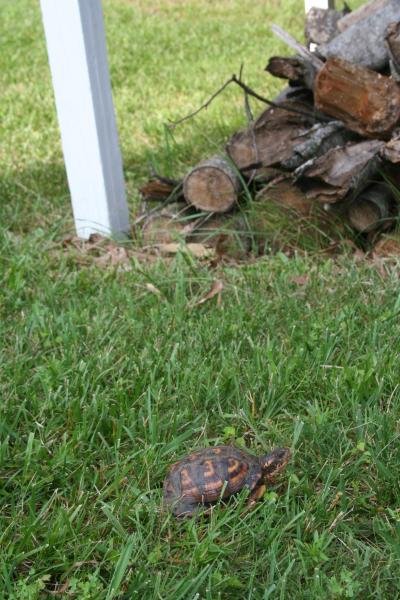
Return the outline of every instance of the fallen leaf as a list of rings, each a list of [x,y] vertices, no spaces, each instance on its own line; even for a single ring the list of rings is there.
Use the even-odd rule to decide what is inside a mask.
[[[160,297],[163,295],[161,291],[155,286],[151,283],[146,283],[146,287],[148,291]]]
[[[194,257],[199,258],[208,258],[212,256],[214,256],[215,253],[213,248],[208,247],[200,243],[188,243],[186,246],[188,250]]]
[[[299,275],[301,276],[296,276],[291,279],[291,281],[297,285],[302,286],[306,285],[309,281],[309,276],[305,275]]]
[[[93,260],[97,266],[101,267],[112,266],[112,267],[119,266],[123,266],[125,270],[129,270],[131,267],[131,262],[129,254],[126,248],[110,244],[104,248],[104,252],[99,256],[93,258]]]
[[[400,239],[393,237],[387,237],[382,237],[375,246],[373,252],[375,256],[400,256]]]
[[[211,288],[208,293],[204,295],[201,299],[196,302],[195,305],[196,306],[200,305],[211,299],[215,296],[217,295],[217,306],[221,306],[222,298],[222,294],[221,294],[224,287],[223,281],[219,280],[215,280]]]
[[[198,243],[190,243],[186,244],[176,243],[166,243],[164,244],[158,244],[157,247],[159,251],[163,254],[175,254],[179,252],[188,252],[196,258],[203,259],[208,258],[214,255],[214,250],[205,246],[205,245]]]

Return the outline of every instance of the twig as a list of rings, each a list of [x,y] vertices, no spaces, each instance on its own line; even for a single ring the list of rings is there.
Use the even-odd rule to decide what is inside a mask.
[[[272,24],[271,29],[275,35],[285,42],[288,46],[292,48],[301,56],[305,58],[318,70],[320,70],[324,64],[316,55],[311,52],[288,33],[276,24]]]
[[[310,112],[287,106],[283,103],[276,103],[260,95],[242,81],[234,74],[231,78],[226,81],[209,99],[195,111],[177,121],[171,121],[169,127],[174,128],[187,120],[188,120],[200,113],[203,109],[207,109],[214,99],[232,83],[236,84],[250,96],[255,98],[273,108],[281,109],[293,113],[299,114],[308,118],[313,118],[320,121],[325,122],[331,121],[332,119],[320,113]]]
[[[158,173],[154,165],[150,164],[150,176],[155,179],[172,187],[176,187],[178,186],[180,182],[178,180],[169,178]]]
[[[277,103],[266,98],[262,96],[256,92],[251,88],[237,78],[236,75],[233,75],[230,81],[238,85],[249,95],[270,106],[271,107],[288,111],[289,112],[296,113],[305,116],[309,118],[314,118],[321,121],[331,121],[331,118],[321,114],[316,115],[315,113],[301,110],[296,108],[287,106],[283,103]]]
[[[231,78],[225,82],[208,100],[195,111],[177,121],[171,121],[169,127],[174,129],[178,125],[187,120],[195,116],[204,109],[207,109],[214,99],[231,83],[232,83],[233,79]]]
[[[252,139],[252,143],[254,151],[256,162],[259,162],[259,149],[257,145],[255,133],[254,128],[254,118],[251,107],[248,93],[244,90],[244,106],[248,124]],[[249,186],[252,182],[256,173],[256,170],[253,170],[250,175],[248,184]],[[240,68],[239,77],[239,81],[242,81],[243,63]]]

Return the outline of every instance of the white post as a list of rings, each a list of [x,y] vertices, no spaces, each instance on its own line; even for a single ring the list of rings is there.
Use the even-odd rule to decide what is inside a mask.
[[[305,0],[305,9],[306,15],[310,9],[313,8],[321,8],[326,9],[331,8],[335,8],[335,0]]]
[[[121,159],[110,84],[101,0],[41,0],[42,13],[61,135],[64,156],[76,228],[79,236],[87,239],[91,233],[97,232],[108,235],[124,234],[130,232]]]

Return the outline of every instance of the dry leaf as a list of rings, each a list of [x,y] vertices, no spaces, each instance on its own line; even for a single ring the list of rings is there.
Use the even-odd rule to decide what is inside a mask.
[[[196,306],[200,305],[211,299],[215,296],[217,295],[217,306],[221,306],[222,300],[222,296],[221,294],[224,287],[223,281],[219,280],[215,280],[211,288],[207,294],[203,296],[200,300],[195,303],[195,307]]]
[[[203,259],[208,258],[214,255],[214,250],[205,246],[205,245],[198,243],[190,243],[186,244],[174,243],[158,244],[157,246],[158,250],[163,254],[175,254],[181,251],[186,251],[193,255],[196,258]]]
[[[159,244],[156,246],[159,251],[163,254],[174,254],[178,253],[181,249],[181,243],[172,242],[170,243],[165,243]]]
[[[75,236],[67,236],[61,243],[64,253],[71,255],[77,263],[83,266],[87,266],[94,263],[100,268],[116,267],[123,270],[127,271],[132,269],[132,258],[142,262],[154,262],[157,258],[148,252],[134,248],[131,244],[122,246],[110,239],[97,234],[92,234],[87,241]]]
[[[92,258],[97,266],[102,267],[112,266],[113,267],[118,266],[122,266],[125,270],[129,270],[131,267],[131,263],[130,256],[126,248],[112,244],[108,244],[108,245],[104,247],[104,252],[100,256]]]
[[[383,279],[384,279],[388,276],[388,272],[385,268],[385,260],[382,256],[378,256],[376,253],[372,253],[371,257],[371,261],[372,265],[376,268],[382,278]]]
[[[382,237],[377,243],[374,248],[374,255],[379,256],[385,257],[390,256],[400,256],[400,239],[393,237]]]
[[[158,288],[151,283],[146,283],[146,287],[148,291],[160,297],[162,297],[163,294],[162,293]]]
[[[296,276],[291,279],[291,281],[297,285],[302,286],[306,285],[309,281],[309,276],[305,275],[299,275],[301,276]]]
[[[206,246],[200,243],[188,243],[186,246],[189,252],[196,258],[208,258],[214,256],[215,253],[213,248],[206,247]]]

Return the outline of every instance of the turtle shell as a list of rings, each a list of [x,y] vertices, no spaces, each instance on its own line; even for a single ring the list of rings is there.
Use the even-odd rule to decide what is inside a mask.
[[[191,454],[172,465],[164,482],[164,503],[170,505],[178,503],[187,505],[211,503],[217,501],[220,497],[226,498],[245,487],[253,490],[261,480],[262,476],[261,466],[257,457],[250,454],[243,450],[229,446],[219,446],[211,448],[203,449]]]

